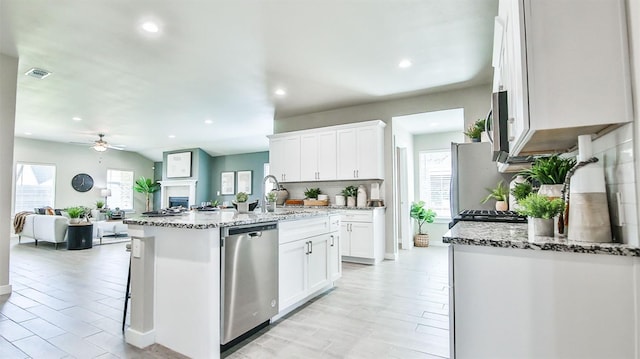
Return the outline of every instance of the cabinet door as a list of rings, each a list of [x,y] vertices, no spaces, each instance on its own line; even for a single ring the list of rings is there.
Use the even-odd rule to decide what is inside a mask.
[[[310,251],[308,255],[308,294],[319,289],[328,284],[329,280],[329,269],[327,259],[328,259],[329,243],[329,234],[319,236],[310,238],[311,239],[307,240],[311,242]]]
[[[307,252],[307,245],[305,240],[301,240],[280,245],[279,248],[279,310],[283,310],[292,304],[304,298],[307,293],[307,267],[308,263]]]
[[[328,255],[329,271],[329,276],[331,281],[334,281],[340,278],[342,271],[341,257],[340,236],[337,231],[330,234],[329,241],[329,251]]]
[[[336,131],[318,133],[317,138],[317,164],[318,180],[335,180],[337,177],[337,167],[336,163],[337,157],[337,140]]]
[[[340,226],[340,249],[341,255],[345,256],[349,256],[351,255],[350,244],[350,227],[351,223],[349,222],[345,222],[343,221]]]
[[[300,136],[288,136],[286,137],[271,138],[270,143],[270,172],[281,182],[285,182],[300,181]]]
[[[365,258],[374,258],[374,240],[373,227],[372,223],[364,223],[352,222],[350,228],[350,256]]]
[[[369,127],[359,128],[357,131],[357,139],[356,143],[357,149],[357,159],[356,178],[363,179],[369,179],[384,178],[384,174],[382,173],[383,159],[384,155],[382,149],[383,144],[382,131],[379,127]]]
[[[318,174],[318,157],[319,145],[318,141],[319,139],[317,134],[306,134],[300,136],[300,181],[313,181],[318,179],[317,172]]]
[[[356,174],[357,164],[357,153],[356,130],[354,129],[337,130],[337,179],[354,179]]]

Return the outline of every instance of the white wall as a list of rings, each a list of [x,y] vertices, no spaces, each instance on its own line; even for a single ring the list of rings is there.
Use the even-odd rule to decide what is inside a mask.
[[[105,198],[100,196],[100,189],[106,187],[106,181],[107,169],[126,170],[134,170],[134,179],[144,176],[148,178],[153,178],[153,161],[146,158],[136,153],[126,151],[108,150],[104,152],[97,152],[86,146],[82,146],[16,137],[14,150],[15,152],[13,170],[15,174],[15,162],[23,162],[45,164],[52,164],[56,166],[55,203],[55,208],[62,208],[81,205],[94,208],[97,200]],[[75,191],[71,186],[71,178],[78,173],[86,173],[92,176],[94,180],[94,186],[90,191],[83,193]],[[134,191],[134,211],[140,213],[145,210],[145,196]],[[14,195],[12,195],[12,212],[13,208]]]
[[[635,136],[634,151],[633,161],[635,166],[636,179],[640,178],[640,140],[636,140],[640,138],[640,0],[627,0],[627,10],[629,30],[630,59],[631,61],[631,80],[633,95],[634,115],[633,132]],[[639,203],[638,196],[640,196],[640,188],[637,179],[635,185],[636,199],[636,211],[634,220],[636,224],[636,232],[635,237],[629,238],[629,243],[632,243],[635,238],[635,245],[640,245],[638,237],[637,223],[639,222],[638,216],[637,203]]]
[[[274,132],[278,133],[372,120],[381,120],[387,124],[385,128],[385,179],[384,183],[385,203],[393,203],[392,171],[393,167],[392,126],[392,118],[398,116],[463,107],[465,116],[465,128],[473,123],[477,118],[485,118],[491,104],[491,84],[432,94],[378,102],[374,103],[337,109],[283,118],[276,117],[274,121]],[[386,258],[395,258],[398,250],[394,245],[393,226],[394,211],[388,209],[385,216],[386,220]]]
[[[451,142],[462,143],[466,139],[463,133],[464,129],[462,127],[459,131],[455,131],[429,134],[413,135],[414,153],[414,165],[415,171],[414,175],[415,183],[415,193],[414,200],[418,202],[420,195],[419,166],[419,152],[423,151],[438,150],[451,150]],[[442,237],[448,230],[449,221],[444,221],[438,220],[433,223],[425,225],[430,237],[430,244],[435,245],[443,245],[442,241]]]

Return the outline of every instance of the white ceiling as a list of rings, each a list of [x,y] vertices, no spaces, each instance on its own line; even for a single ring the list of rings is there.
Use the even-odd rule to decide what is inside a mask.
[[[122,145],[153,160],[161,160],[163,151],[199,147],[213,155],[262,151],[268,148],[267,135],[273,133],[273,116],[283,117],[334,108],[481,84],[490,82],[493,18],[497,12],[497,0],[208,0],[159,1],[91,0],[0,0],[0,52],[19,57],[16,136],[55,141],[64,142],[92,142],[100,132],[110,144]],[[54,74],[41,80],[22,75],[32,67],[44,68]],[[156,34],[144,33],[139,26],[146,20],[156,20],[161,30]],[[402,58],[412,59],[413,67],[401,70],[397,65]],[[286,89],[287,95],[281,98],[272,93],[278,86]]]
[[[394,125],[398,125],[403,128],[409,133],[416,135],[423,134],[459,131],[461,134],[464,130],[464,108],[458,108],[456,109],[443,110],[393,117]]]

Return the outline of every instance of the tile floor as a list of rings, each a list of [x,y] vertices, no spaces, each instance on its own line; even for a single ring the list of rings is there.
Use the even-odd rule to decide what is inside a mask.
[[[222,355],[227,358],[447,358],[449,352],[448,323],[447,255],[445,247],[433,247],[401,251],[399,261],[386,261],[376,267],[344,263],[342,279],[337,282],[337,287],[266,328]],[[27,240],[20,244],[12,237],[11,244],[11,281],[14,292],[9,296],[0,296],[0,358],[183,358],[160,345],[141,350],[124,343],[121,331],[122,310],[129,256],[121,242],[78,251],[55,250],[52,244],[41,242],[37,248]]]

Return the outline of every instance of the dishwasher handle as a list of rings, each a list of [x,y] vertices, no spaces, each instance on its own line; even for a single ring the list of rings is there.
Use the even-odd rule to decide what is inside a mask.
[[[261,237],[262,235],[262,231],[256,231],[258,232],[253,232],[247,234],[251,237]]]

